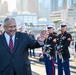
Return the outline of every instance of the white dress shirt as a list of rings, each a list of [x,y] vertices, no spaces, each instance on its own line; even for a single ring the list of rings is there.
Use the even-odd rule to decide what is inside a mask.
[[[10,37],[6,32],[4,33],[6,40],[6,41],[9,47],[9,43]],[[13,42],[13,46],[14,46],[15,36],[14,34],[12,37]],[[43,42],[38,41],[38,42],[40,45],[41,46],[45,45],[44,44]]]
[[[6,41],[9,47],[9,43],[10,37],[6,32],[4,33],[6,40]],[[12,37],[13,42],[13,46],[14,46],[15,36],[14,34]]]

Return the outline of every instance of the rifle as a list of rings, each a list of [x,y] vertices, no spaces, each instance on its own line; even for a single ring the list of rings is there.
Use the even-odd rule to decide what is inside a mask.
[[[59,52],[58,55],[60,60],[61,59],[63,64],[64,61],[63,56],[62,57],[62,52],[60,52],[60,51],[62,47],[62,45],[60,46],[59,44],[57,47],[57,51]],[[56,56],[57,58],[57,55]]]
[[[44,45],[43,50],[43,54],[47,56],[47,58],[48,56],[51,61],[52,58],[50,54],[51,50],[49,50],[49,48],[51,45],[49,43],[48,45]]]

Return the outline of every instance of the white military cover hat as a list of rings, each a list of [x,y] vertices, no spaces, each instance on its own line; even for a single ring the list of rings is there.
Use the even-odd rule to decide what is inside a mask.
[[[54,25],[56,25],[52,22],[50,22],[47,26],[47,28],[54,28]]]
[[[63,27],[67,26],[67,23],[65,22],[60,22],[61,27]]]

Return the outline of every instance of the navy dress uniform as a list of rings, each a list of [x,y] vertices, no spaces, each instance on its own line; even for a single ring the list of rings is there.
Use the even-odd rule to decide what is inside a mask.
[[[45,42],[44,42],[46,46],[45,52],[43,54],[44,54],[44,62],[45,62],[46,73],[47,75],[55,75],[55,67],[54,67],[54,56],[55,56],[55,51],[54,51],[54,47],[56,42],[56,38],[55,35],[53,33],[49,34],[48,37],[45,39]],[[47,28],[50,29],[53,28],[52,26],[48,26]],[[47,51],[50,51],[50,52],[47,52]],[[43,48],[44,49],[44,48]],[[44,50],[43,50],[44,51]]]
[[[72,39],[72,38],[71,34],[65,31],[65,32],[58,35],[57,42],[57,49],[59,50],[58,57],[58,75],[63,75],[63,70],[64,68],[65,75],[70,75],[69,62],[70,54],[68,48]],[[61,23],[61,27],[65,27],[67,24],[65,23]]]

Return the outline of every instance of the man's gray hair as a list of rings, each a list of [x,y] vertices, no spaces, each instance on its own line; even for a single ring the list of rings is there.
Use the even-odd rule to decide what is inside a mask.
[[[14,18],[5,18],[4,23],[5,26],[10,19],[11,19],[15,21],[16,22]]]

